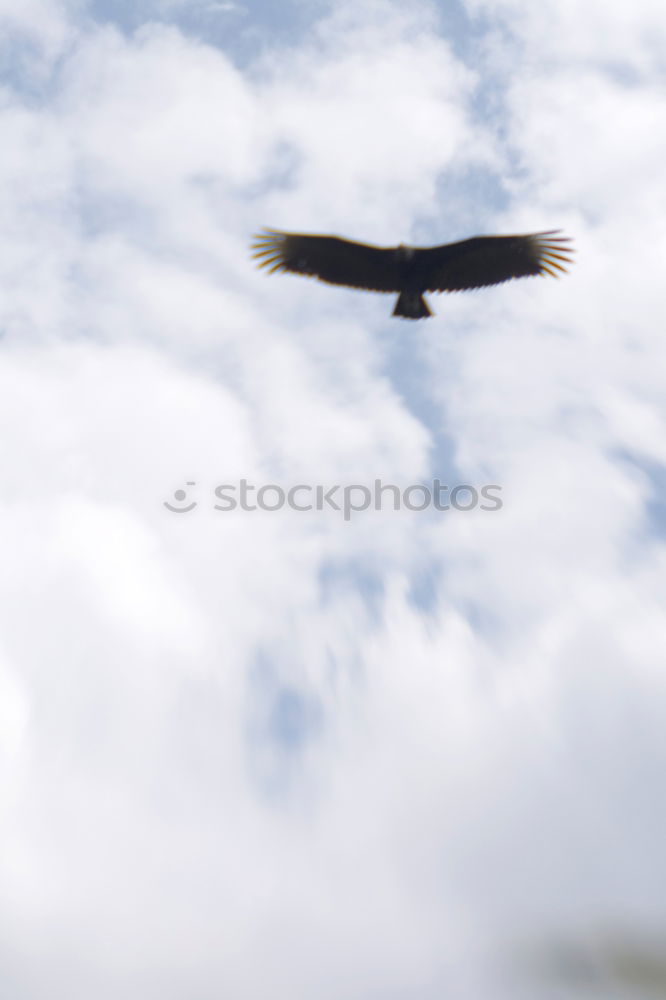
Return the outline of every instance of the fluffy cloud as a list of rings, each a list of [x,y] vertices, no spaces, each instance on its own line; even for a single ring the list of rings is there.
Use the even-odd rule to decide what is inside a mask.
[[[3,634],[0,667],[0,770],[4,784],[0,940],[7,991],[15,997],[289,995],[296,997],[515,996],[522,983],[499,978],[504,961],[557,933],[575,936],[610,921],[642,929],[663,924],[663,900],[653,870],[666,827],[658,792],[664,757],[663,524],[654,506],[665,456],[660,272],[666,229],[659,211],[664,148],[656,5],[590,7],[572,28],[573,4],[468,3],[468,37],[448,37],[435,5],[368,1],[320,13],[292,43],[276,39],[247,63],[149,12],[133,32],[81,6],[42,3],[0,13],[16,49],[2,94],[1,327]],[[578,265],[562,283],[539,281],[439,301],[440,318],[413,327],[387,319],[388,300],[254,272],[246,251],[251,233],[263,223],[384,241],[464,237],[452,227],[525,232],[561,224],[577,238]],[[500,512],[334,511],[216,511],[214,487],[246,479],[255,485],[413,483],[433,478],[503,487]],[[188,513],[171,513],[163,503],[198,505]]]

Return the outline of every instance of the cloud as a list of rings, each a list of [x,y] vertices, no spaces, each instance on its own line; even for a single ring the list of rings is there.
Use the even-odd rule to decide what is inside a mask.
[[[457,13],[470,35],[451,37],[436,5],[369,1],[319,9],[289,42],[283,32],[248,60],[146,10],[132,31],[84,7],[42,4],[0,14],[19,51],[3,90],[0,279],[2,453],[3,649],[0,766],[8,791],[2,844],[0,946],[11,996],[261,997],[270,991],[295,997],[514,996],[526,985],[499,976],[508,956],[611,923],[663,928],[663,899],[653,872],[666,825],[657,790],[663,770],[663,531],[653,506],[664,461],[663,339],[659,325],[662,256],[659,23],[652,3],[592,5],[573,23],[573,4],[469,3]],[[385,299],[252,270],[246,246],[262,224],[341,233],[378,242],[446,240],[478,231],[530,231],[560,225],[576,237],[577,265],[562,282],[537,280],[435,302],[438,318],[414,327],[388,320]],[[221,512],[211,502],[219,483],[417,483],[437,475],[451,483],[499,483],[504,504],[500,512],[334,512]],[[163,507],[181,488],[196,507],[181,516]]]

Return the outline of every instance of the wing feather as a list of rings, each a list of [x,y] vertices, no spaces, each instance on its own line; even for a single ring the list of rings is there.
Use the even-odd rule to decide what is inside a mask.
[[[333,236],[307,235],[282,232],[266,229],[256,236],[252,247],[258,266],[267,268],[269,272],[286,271],[314,277],[328,283],[376,291],[400,291],[399,273],[394,250],[355,242]]]
[[[559,272],[566,273],[565,264],[571,263],[571,255],[574,251],[568,245],[568,238],[555,235],[560,231],[556,230],[534,234],[501,236],[483,236],[441,246],[416,250],[419,268],[423,268],[424,288],[429,291],[454,291],[472,289],[501,283],[511,279],[532,275],[549,274],[559,278]]]

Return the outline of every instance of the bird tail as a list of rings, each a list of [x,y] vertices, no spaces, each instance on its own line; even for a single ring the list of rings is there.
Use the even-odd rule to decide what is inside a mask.
[[[417,319],[426,318],[433,315],[426,302],[421,292],[403,290],[400,294],[398,298],[394,309],[392,315],[412,319]]]

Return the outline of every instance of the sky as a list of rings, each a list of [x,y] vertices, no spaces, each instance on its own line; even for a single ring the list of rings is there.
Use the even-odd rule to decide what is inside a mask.
[[[658,0],[546,0],[530,7],[521,0],[206,2],[191,0],[0,0],[0,408],[2,412],[0,514],[0,992],[14,1000],[262,1000],[269,995],[297,1000],[489,1000],[663,995],[647,973],[632,985],[613,942],[658,953],[666,941],[666,796],[666,351],[663,264],[666,253],[666,16]],[[378,244],[436,244],[485,233],[524,233],[559,228],[574,239],[576,263],[561,281],[541,277],[468,294],[429,297],[436,317],[416,324],[391,318],[392,299],[256,270],[247,247],[260,227],[341,235]],[[448,510],[393,508],[394,488],[418,503],[435,482],[468,488]],[[308,511],[279,503],[297,485],[305,501],[338,490]],[[242,482],[271,507],[239,503]],[[378,480],[386,488],[380,510],[369,498]],[[488,486],[501,503],[481,504]]]

